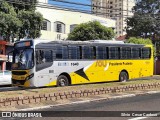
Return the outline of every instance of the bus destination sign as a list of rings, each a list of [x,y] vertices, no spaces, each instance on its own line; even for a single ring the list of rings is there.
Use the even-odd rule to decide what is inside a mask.
[[[16,49],[18,47],[26,47],[31,46],[31,41],[26,41],[24,42],[20,42],[15,44]]]

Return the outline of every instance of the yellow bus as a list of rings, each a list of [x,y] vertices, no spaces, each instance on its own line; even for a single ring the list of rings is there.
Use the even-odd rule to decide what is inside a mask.
[[[88,41],[84,42],[66,41],[52,41],[42,40],[36,39],[38,40],[26,40],[20,41],[14,44],[12,71],[12,82],[14,86],[32,87],[53,86],[66,86],[76,84],[95,83],[99,82],[116,81],[122,81],[120,82],[126,81],[130,79],[144,77],[153,75],[153,50],[152,45],[129,44],[117,42],[106,42]]]

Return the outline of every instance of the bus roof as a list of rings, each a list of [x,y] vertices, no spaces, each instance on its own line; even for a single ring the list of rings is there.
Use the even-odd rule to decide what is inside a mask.
[[[44,46],[49,47],[50,47],[58,45],[78,45],[76,46],[80,45],[83,46],[87,45],[92,46],[119,46],[134,47],[142,47],[145,45],[139,44],[135,44],[129,43],[119,42],[115,43],[117,42],[110,42],[112,41],[106,42],[99,42],[95,41],[97,42],[93,41],[95,42],[91,41],[70,41],[66,40],[68,41],[48,41],[50,42],[46,41],[41,41],[41,42],[39,41],[37,45],[43,46],[46,47]]]
[[[134,47],[141,47],[145,45],[141,44],[127,43],[122,42],[124,41],[109,40],[96,40],[80,41],[64,40],[57,40],[53,41],[55,40],[40,39],[27,39],[29,40],[33,40],[36,46],[36,44],[37,44],[41,45],[39,44],[43,45],[42,44],[46,46],[54,46],[59,44],[66,45],[74,45],[72,44],[76,45],[74,44],[79,45],[86,45],[101,46],[119,46]],[[23,41],[18,41],[20,42],[25,41],[27,40],[21,40]]]
[[[120,44],[124,44],[124,41],[120,41],[112,40],[89,40],[88,42],[101,43],[107,43]]]

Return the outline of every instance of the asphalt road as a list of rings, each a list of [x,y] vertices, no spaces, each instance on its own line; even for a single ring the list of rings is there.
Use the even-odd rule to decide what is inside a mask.
[[[76,104],[70,105],[61,106],[53,107],[48,109],[44,109],[41,111],[135,111],[139,110],[142,111],[160,111],[160,93],[156,93],[156,94],[145,95],[141,95],[133,97],[125,98],[110,100],[105,100],[93,102],[87,103]]]
[[[80,113],[80,114],[88,116],[86,119],[86,117],[84,118],[80,115],[76,117],[80,117],[75,119],[77,120],[84,120],[82,119],[89,120],[126,120],[136,118],[140,115],[134,116],[131,114],[133,114],[137,111],[141,111],[143,112],[137,112],[139,114],[142,113],[146,113],[146,114],[148,113],[143,111],[147,111],[148,111],[154,114],[155,113],[159,113],[160,111],[160,93],[156,94],[139,96],[127,98],[123,98],[114,100],[103,100],[103,101],[80,104],[69,105],[63,106],[55,107],[48,109],[43,109],[43,111],[74,111],[74,113],[72,114],[71,115],[75,116]],[[56,118],[56,120],[76,120],[72,117],[68,118],[65,117],[61,118]],[[119,117],[123,114],[121,113],[129,113],[134,117]],[[158,119],[156,120],[160,119],[160,117],[148,118],[150,117],[145,117],[144,119],[149,120]],[[84,113],[86,112],[78,112],[76,113],[75,111],[87,111],[86,114]],[[107,111],[112,111],[113,115],[108,115],[106,114],[111,114],[111,112],[105,112]],[[102,116],[100,117],[93,117],[91,119],[90,115],[93,116]],[[104,115],[109,117],[102,117]],[[101,113],[101,110],[103,114],[99,114]],[[117,112],[117,111],[121,111],[122,112]],[[155,111],[156,112],[151,112],[151,111]],[[112,117],[112,116],[116,116],[117,117]],[[89,110],[89,114],[88,112]],[[125,111],[127,112],[124,112]],[[133,112],[130,112],[131,111]]]
[[[110,100],[105,100],[93,102],[84,103],[68,105],[58,106],[50,108],[37,110],[35,111],[28,111],[37,113],[39,112],[41,113],[43,117],[42,118],[24,118],[22,119],[29,120],[159,120],[160,118],[160,117],[149,117],[144,116],[140,118],[139,116],[141,113],[148,114],[148,112],[152,114],[153,115],[159,115],[160,111],[160,93],[157,93],[155,94],[141,95],[133,97],[116,99]],[[131,114],[131,117],[122,117],[122,113]],[[23,118],[11,118],[15,120],[21,119]],[[68,113],[64,114],[65,110]],[[44,117],[45,116],[51,116],[49,117]],[[61,117],[56,117],[58,116],[63,116]],[[68,116],[70,117],[65,117]]]

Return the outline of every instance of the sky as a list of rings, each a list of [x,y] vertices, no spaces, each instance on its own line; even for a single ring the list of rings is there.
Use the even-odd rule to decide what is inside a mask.
[[[91,11],[91,7],[90,6],[78,5],[68,3],[58,2],[57,1],[59,0],[49,0],[49,4],[51,4],[57,6],[63,7],[76,9],[80,10]],[[73,2],[79,4],[86,4],[91,5],[91,0],[64,0],[62,1]]]

